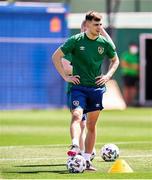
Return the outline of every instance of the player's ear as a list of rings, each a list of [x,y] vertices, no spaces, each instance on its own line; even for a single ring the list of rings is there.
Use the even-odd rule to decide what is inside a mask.
[[[88,28],[91,21],[86,21],[86,27]]]

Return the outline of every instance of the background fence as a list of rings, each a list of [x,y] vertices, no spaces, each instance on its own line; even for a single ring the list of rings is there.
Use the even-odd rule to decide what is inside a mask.
[[[51,62],[51,56],[55,49],[62,43],[68,35],[68,30],[66,20],[67,7],[63,6],[63,4],[43,4],[38,6],[38,4],[33,6],[28,4],[24,5],[20,4],[15,5],[1,6],[0,9],[0,109],[4,108],[41,107],[52,106],[59,107],[65,104],[65,93],[63,93],[65,86],[65,84],[55,69]]]

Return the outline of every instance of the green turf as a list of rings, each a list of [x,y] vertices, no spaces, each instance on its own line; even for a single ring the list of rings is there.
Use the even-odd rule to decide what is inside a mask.
[[[93,163],[97,167],[98,171],[94,173],[85,172],[80,174],[69,174],[65,166],[67,157],[66,156],[66,152],[70,143],[69,129],[70,119],[70,114],[68,110],[49,110],[39,111],[35,110],[31,111],[6,111],[0,112],[0,169],[1,173],[0,178],[5,179],[11,178],[16,179],[91,179],[152,179],[152,108],[130,108],[123,111],[103,111],[100,116],[98,123],[98,134],[96,146],[97,155]],[[107,173],[107,172],[113,163],[108,163],[103,161],[100,156],[100,150],[104,143],[116,143],[120,149],[120,158],[125,160],[131,166],[134,171],[133,173],[111,174]]]

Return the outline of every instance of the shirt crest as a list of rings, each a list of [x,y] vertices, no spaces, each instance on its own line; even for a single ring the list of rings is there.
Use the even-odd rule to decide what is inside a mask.
[[[98,47],[98,52],[99,54],[103,54],[104,50],[105,49],[101,46]]]

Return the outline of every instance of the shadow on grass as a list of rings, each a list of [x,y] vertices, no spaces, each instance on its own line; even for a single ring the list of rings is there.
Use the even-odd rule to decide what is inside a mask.
[[[12,171],[2,172],[3,173],[11,173],[9,174],[13,173],[24,174],[33,174],[44,173],[48,172],[46,173],[51,173],[64,174],[69,174],[68,170],[39,170],[35,171],[36,170],[32,171],[14,171],[10,172]]]
[[[65,174],[69,174],[68,170],[63,169],[61,170],[48,170],[48,168],[53,167],[58,167],[62,166],[66,167],[66,164],[50,164],[46,165],[22,165],[12,166],[16,168],[15,169],[8,171],[10,170],[6,170],[6,172],[4,169],[3,173],[20,173],[25,174],[23,173],[28,174],[41,173],[46,172],[50,173]],[[46,171],[45,169],[34,169],[35,168],[40,168],[41,166],[41,168],[45,167],[45,168],[47,167]],[[31,168],[32,167],[33,169],[28,169],[26,168]],[[23,168],[25,169],[20,169]]]
[[[49,164],[45,165],[18,165],[13,167],[48,167],[53,166],[51,167],[58,166],[66,166],[66,164]]]

